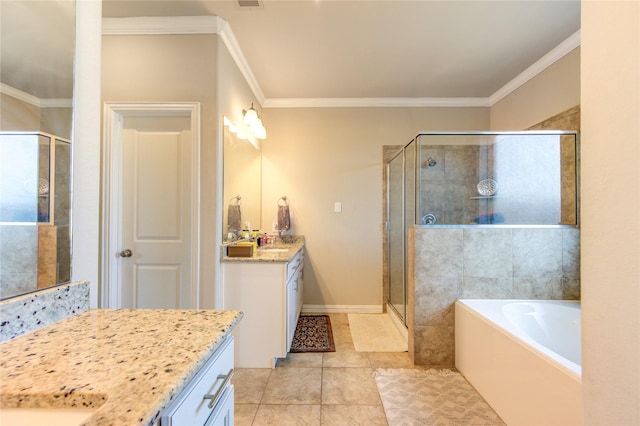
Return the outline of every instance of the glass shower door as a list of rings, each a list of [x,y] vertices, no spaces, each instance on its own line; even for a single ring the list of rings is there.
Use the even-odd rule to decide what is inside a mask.
[[[389,303],[396,311],[406,325],[406,302],[405,279],[405,268],[404,251],[405,247],[404,228],[404,168],[403,153],[401,150],[388,164],[388,168],[387,172],[388,180],[387,192],[388,196],[388,300]]]

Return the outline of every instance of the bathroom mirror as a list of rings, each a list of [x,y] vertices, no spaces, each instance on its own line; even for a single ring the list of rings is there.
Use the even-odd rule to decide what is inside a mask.
[[[223,242],[233,241],[248,224],[252,230],[261,228],[261,166],[262,158],[258,143],[253,143],[246,139],[239,138],[236,134],[229,131],[228,126],[224,126],[224,177],[223,198],[224,202],[223,223]]]
[[[74,49],[75,45],[75,0],[43,0],[27,1],[1,0],[0,5],[0,132],[0,156],[1,160],[0,195],[0,300],[70,281],[71,254],[70,239],[71,208],[71,145]]]

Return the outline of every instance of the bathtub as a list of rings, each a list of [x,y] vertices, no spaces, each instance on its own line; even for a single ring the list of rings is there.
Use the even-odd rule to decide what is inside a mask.
[[[521,300],[479,300],[461,299],[455,303],[455,363],[456,367],[508,425],[578,425],[582,423],[580,302],[571,301]]]

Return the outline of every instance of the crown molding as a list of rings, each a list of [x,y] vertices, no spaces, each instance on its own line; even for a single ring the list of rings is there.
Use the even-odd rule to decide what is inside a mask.
[[[490,106],[488,98],[269,98],[264,101],[263,108],[317,108],[326,107],[330,108],[349,107],[486,107]]]
[[[265,96],[260,86],[252,72],[250,67],[230,26],[226,21],[221,18],[219,18],[221,22],[219,28],[218,34],[227,48],[232,57],[260,105],[263,105],[265,101]]]
[[[521,86],[539,74],[554,63],[581,45],[581,32],[578,30],[549,52],[489,97],[490,106],[492,106],[513,92]]]
[[[224,20],[217,16],[172,16],[168,17],[137,17],[115,18],[102,18],[102,35],[151,35],[174,34],[217,34],[219,27]]]
[[[179,17],[142,17],[120,18],[102,18],[102,35],[157,35],[180,34],[217,34],[221,38],[257,100],[261,106],[265,100],[264,94],[251,70],[235,36],[226,20],[218,16],[183,16]]]
[[[45,108],[72,107],[72,99],[60,98],[44,98],[42,99],[3,83],[0,83],[0,93],[10,96],[24,102],[40,108]]]
[[[143,17],[121,18],[102,18],[102,35],[200,34],[215,34],[219,35],[262,108],[310,108],[333,107],[491,107],[580,45],[580,30],[573,34],[559,45],[541,58],[504,86],[487,98],[266,98],[249,65],[229,25],[223,18],[216,16],[184,16],[180,17]]]
[[[39,98],[8,85],[0,82],[0,93],[7,95],[22,101],[29,104],[39,107],[42,105]]]

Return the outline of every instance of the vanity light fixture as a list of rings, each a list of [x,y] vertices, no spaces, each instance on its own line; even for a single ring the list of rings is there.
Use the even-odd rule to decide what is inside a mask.
[[[252,103],[250,108],[247,110],[243,110],[243,115],[244,123],[249,126],[252,126],[257,124],[260,120],[258,116],[257,112]]]
[[[242,122],[237,126],[232,123],[225,115],[224,118],[224,124],[227,128],[230,133],[235,134],[238,139],[242,140],[246,140],[258,150],[260,150],[260,144],[256,136],[252,132],[250,128]]]
[[[257,112],[252,103],[250,108],[247,110],[243,110],[243,118],[244,124],[248,127],[250,131],[256,139],[266,139],[266,130],[262,122],[259,117]]]

